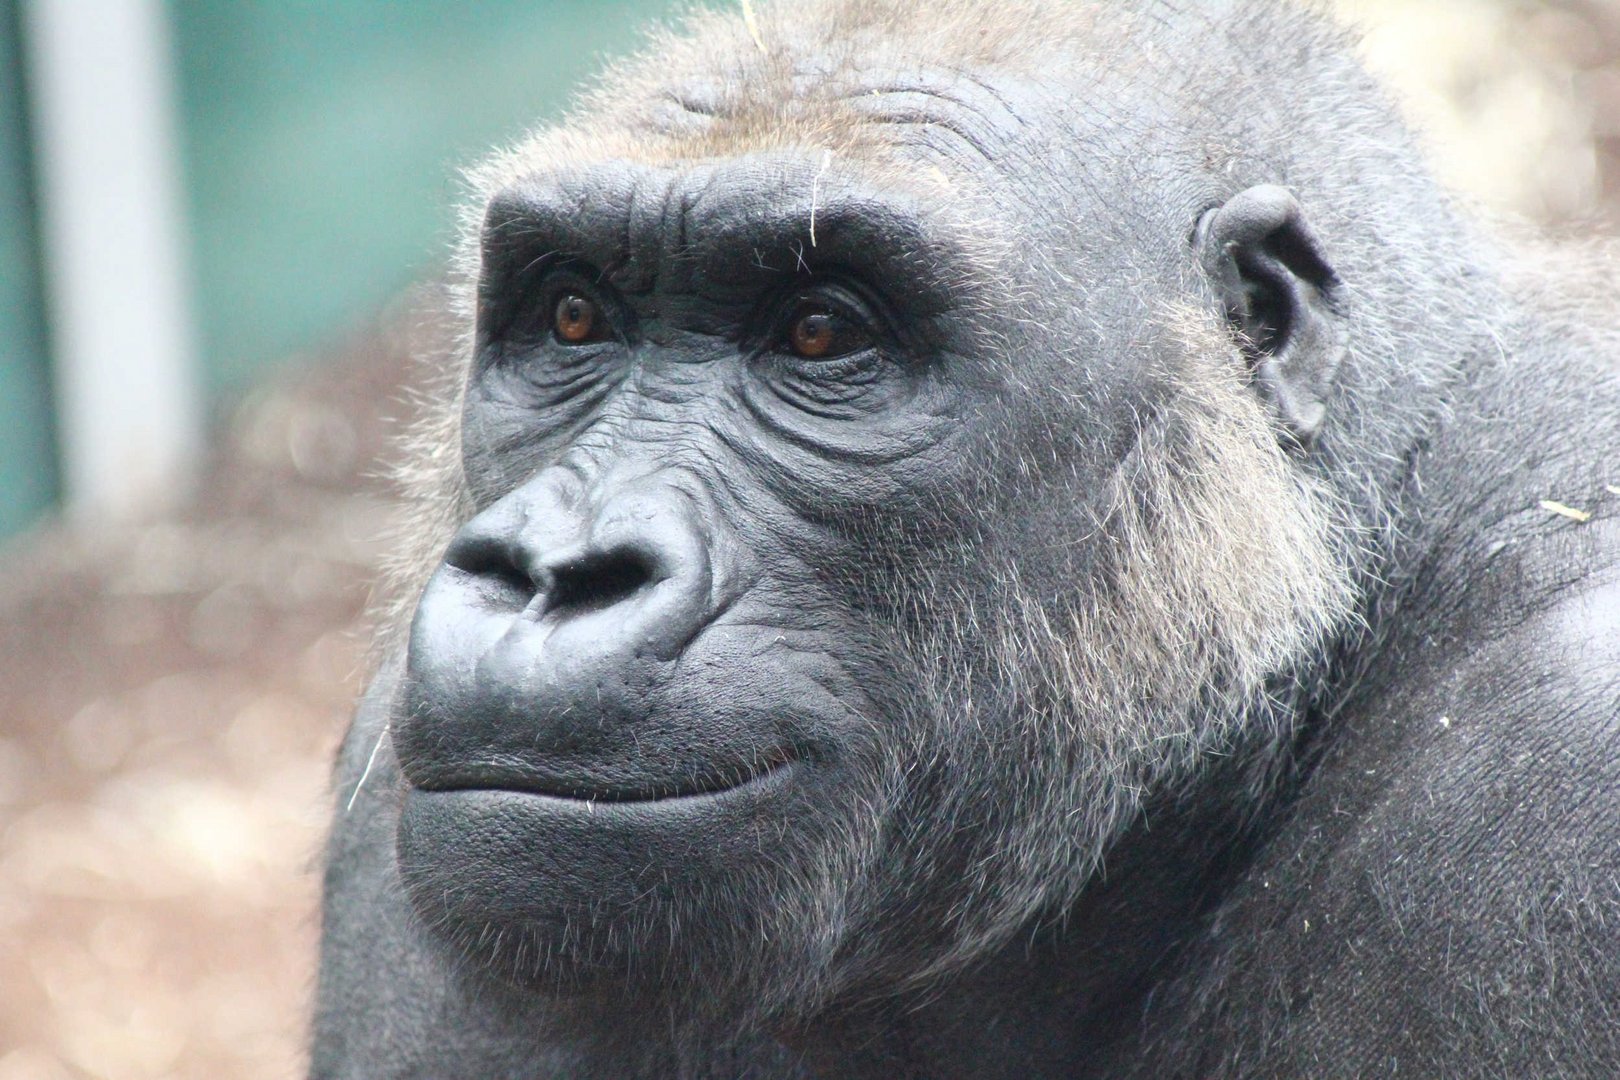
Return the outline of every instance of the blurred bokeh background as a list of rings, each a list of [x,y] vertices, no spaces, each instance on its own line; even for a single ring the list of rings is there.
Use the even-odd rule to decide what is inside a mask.
[[[557,111],[570,85],[636,41],[636,27],[675,10],[667,0],[0,0],[0,972],[0,1080],[297,1076],[313,963],[318,849],[328,808],[327,765],[367,662],[359,621],[395,509],[385,467],[391,441],[409,418],[410,357],[435,336],[433,291],[450,239],[459,167]],[[1610,231],[1620,216],[1620,0],[1345,0],[1337,6],[1367,29],[1366,52],[1429,138],[1438,170],[1486,214],[1569,238]]]

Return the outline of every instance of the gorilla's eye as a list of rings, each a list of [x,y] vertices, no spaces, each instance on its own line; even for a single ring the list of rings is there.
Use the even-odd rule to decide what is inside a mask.
[[[801,302],[793,311],[788,327],[787,342],[793,354],[804,359],[828,359],[846,355],[866,347],[870,344],[870,338],[863,328],[849,318],[820,301],[807,300]]]
[[[602,336],[603,322],[600,310],[596,303],[576,293],[566,293],[558,299],[554,312],[553,333],[560,343],[571,345],[581,344],[597,340]]]

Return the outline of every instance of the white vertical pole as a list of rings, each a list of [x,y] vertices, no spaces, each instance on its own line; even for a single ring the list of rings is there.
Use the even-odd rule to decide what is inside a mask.
[[[187,289],[174,85],[163,0],[23,0],[24,27],[41,216],[41,237],[52,341],[66,502],[71,514],[142,516],[184,494],[194,473],[201,442],[202,417]]]

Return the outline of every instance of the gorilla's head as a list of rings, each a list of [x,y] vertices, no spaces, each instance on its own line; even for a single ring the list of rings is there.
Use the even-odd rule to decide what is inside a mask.
[[[1362,547],[1400,413],[1377,351],[1346,348],[1351,296],[1345,266],[1380,257],[1370,239],[1326,243],[1308,193],[1333,189],[1335,223],[1401,192],[1312,105],[1360,73],[1337,45],[1300,22],[1301,75],[1288,111],[1243,80],[1244,28],[1088,4],[781,4],[753,20],[706,15],[608,76],[567,118],[484,167],[466,258],[469,333],[458,454],[445,473],[465,513],[415,611],[397,750],[408,784],[397,853],[415,910],[471,961],[563,999],[635,998],[750,1015],[790,1013],[950,971],[1075,902],[1125,828],[1212,754],[1237,763],[1232,783],[1258,786],[1324,653],[1350,620]],[[1314,124],[1319,160],[1268,160]],[[1282,170],[1301,195],[1268,185]],[[1394,125],[1382,111],[1349,124]]]

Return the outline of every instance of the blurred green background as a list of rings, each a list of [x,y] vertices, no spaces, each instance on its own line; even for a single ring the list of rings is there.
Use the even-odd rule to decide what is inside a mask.
[[[376,311],[403,287],[436,273],[447,249],[459,168],[557,110],[567,91],[609,56],[633,47],[646,18],[670,8],[658,0],[411,0],[170,0],[167,10],[180,130],[191,296],[202,369],[198,375],[214,416],[274,364],[320,345]],[[22,0],[0,0],[0,409],[0,540],[48,513],[61,494],[60,463],[52,419],[51,330],[44,312]]]

